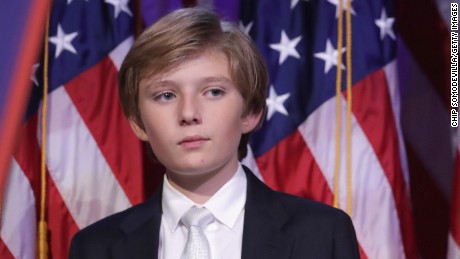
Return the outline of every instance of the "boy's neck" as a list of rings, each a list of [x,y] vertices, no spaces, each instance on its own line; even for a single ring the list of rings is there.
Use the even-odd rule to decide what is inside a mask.
[[[171,172],[168,170],[166,173],[170,184],[177,190],[183,194],[188,198],[197,204],[203,204],[207,201],[226,183],[234,176],[236,172],[238,167],[238,163],[236,163],[235,166],[231,166],[227,168],[221,168],[216,171],[198,175],[194,175],[190,176]]]

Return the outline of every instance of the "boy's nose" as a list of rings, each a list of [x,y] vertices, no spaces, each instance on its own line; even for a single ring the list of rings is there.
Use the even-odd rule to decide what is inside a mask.
[[[200,115],[199,108],[199,104],[197,99],[193,97],[189,97],[187,98],[183,98],[181,102],[181,104],[179,116],[179,124],[182,126],[200,124],[202,120]]]

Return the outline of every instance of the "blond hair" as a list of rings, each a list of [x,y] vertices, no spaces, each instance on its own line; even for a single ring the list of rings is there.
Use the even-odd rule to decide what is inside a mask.
[[[265,112],[265,102],[268,80],[267,70],[263,59],[251,39],[232,24],[224,21],[214,12],[200,8],[183,8],[175,11],[165,16],[144,31],[135,42],[125,59],[119,72],[118,86],[120,99],[123,111],[129,120],[134,122],[144,130],[144,127],[140,113],[138,96],[140,81],[149,76],[166,72],[176,67],[184,61],[193,56],[208,50],[217,50],[225,54],[228,59],[231,78],[244,99],[244,115],[261,113]],[[242,134],[238,150],[238,156],[240,160],[246,156],[247,152],[248,134]]]

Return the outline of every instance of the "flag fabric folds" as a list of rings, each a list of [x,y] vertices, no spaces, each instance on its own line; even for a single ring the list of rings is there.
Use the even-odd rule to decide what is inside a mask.
[[[32,94],[26,117],[26,121],[21,130],[21,140],[17,151],[14,155],[3,200],[2,225],[0,236],[0,258],[35,258],[36,232],[41,197],[45,194],[46,206],[45,219],[48,224],[48,244],[51,258],[66,258],[71,237],[80,229],[97,220],[138,203],[144,199],[141,143],[135,137],[122,113],[117,94],[117,72],[133,41],[133,6],[127,1],[108,0],[104,1],[53,0],[47,38],[49,50],[33,66],[33,74],[30,82],[33,86]],[[46,111],[46,189],[41,189],[40,165],[41,161],[42,95],[44,80],[48,80],[48,107]],[[49,60],[49,66],[45,64],[44,59]],[[49,78],[43,78],[44,70]]]
[[[17,130],[19,126],[26,103],[28,94],[30,89],[29,76],[32,69],[31,65],[34,61],[39,51],[38,44],[41,39],[43,24],[45,22],[44,15],[49,4],[48,0],[31,1],[25,0],[20,0],[16,1],[9,1],[2,4],[2,8],[0,12],[0,24],[3,25],[0,31],[0,54],[1,58],[0,63],[0,107],[0,192],[1,194],[4,187],[7,174],[10,156],[17,138]]]
[[[260,172],[261,178],[274,189],[332,204],[333,198],[337,195],[339,208],[347,211],[347,199],[351,199],[351,214],[359,242],[361,258],[416,258],[416,253],[411,208],[409,197],[407,163],[400,125],[400,97],[396,74],[396,36],[393,9],[389,1],[352,0],[350,9],[352,22],[352,67],[346,67],[346,56],[345,39],[342,48],[337,47],[338,33],[339,0],[319,1],[260,1],[245,1],[241,8],[241,28],[252,37],[267,61],[270,77],[269,94],[267,98],[267,115],[262,129],[252,136],[250,145],[254,159],[248,161],[252,168]],[[352,96],[348,96],[344,91],[340,94],[341,132],[336,136],[337,118],[335,94],[336,69],[342,69],[344,82],[347,69],[352,69]],[[346,180],[346,104],[351,98],[351,183]],[[334,189],[335,174],[334,167],[337,160],[339,164],[338,189]],[[339,160],[336,156],[336,141],[340,141]],[[343,64],[338,64],[337,56],[342,55]],[[347,8],[343,0],[343,11]],[[351,185],[351,192],[346,191]]]
[[[116,0],[93,1],[73,0],[54,0],[50,14],[48,42],[49,52],[41,56],[31,68],[30,82],[32,91],[24,122],[19,133],[21,138],[12,159],[3,199],[0,236],[0,258],[35,258],[37,245],[37,226],[41,208],[40,199],[44,196],[48,229],[49,258],[66,258],[71,238],[78,230],[99,219],[143,201],[146,197],[146,186],[153,186],[152,174],[161,175],[159,169],[146,164],[143,147],[132,133],[119,105],[117,89],[117,72],[134,39],[133,32],[136,15],[142,15],[147,26],[164,14],[185,4],[209,7],[237,23],[244,32],[254,39],[268,66],[270,77],[266,114],[263,126],[251,136],[248,157],[243,161],[266,183],[274,189],[330,204],[337,200],[339,208],[349,212],[355,226],[362,258],[416,258],[425,248],[415,247],[412,206],[409,194],[409,183],[420,181],[415,172],[409,172],[406,150],[423,157],[422,164],[434,157],[420,155],[419,149],[430,155],[423,143],[426,138],[424,134],[410,134],[409,138],[403,139],[402,100],[422,85],[398,77],[402,70],[408,78],[413,74],[400,68],[409,64],[395,59],[401,52],[401,36],[407,36],[406,21],[396,21],[396,9],[389,0],[353,0],[349,9],[346,0]],[[460,175],[457,171],[453,192],[448,259],[460,258]],[[351,14],[351,49],[346,47],[346,19],[343,11],[343,46],[338,48],[339,4]],[[425,72],[429,53],[416,49],[421,39],[410,35],[404,39]],[[49,85],[45,125],[46,140],[42,140],[43,107],[42,102],[45,79]],[[41,188],[41,148],[46,142],[46,189]],[[338,69],[342,70],[340,104],[337,110],[336,78]],[[346,91],[346,74],[350,70],[352,74],[351,96]],[[441,75],[435,70],[429,78],[432,84],[439,85]],[[351,50],[351,68],[346,64],[346,55]],[[351,117],[347,120],[346,109],[351,103]],[[347,135],[351,136],[351,149],[347,151]],[[398,16],[403,17],[410,10],[404,9]],[[0,104],[8,97],[1,92]],[[432,103],[427,103],[425,109],[434,109]],[[351,166],[351,176],[347,176],[347,165]],[[403,5],[413,8],[414,1]],[[440,55],[430,44],[438,59]],[[352,129],[347,133],[347,121]],[[450,139],[449,133],[444,131],[446,139]],[[402,31],[395,29],[398,22]],[[343,63],[337,63],[340,55]],[[457,161],[460,150],[457,146]]]
[[[394,1],[399,36],[398,47],[398,74],[400,82],[402,105],[401,121],[407,150],[411,183],[411,195],[414,218],[418,252],[421,258],[446,258],[449,223],[449,209],[451,205],[452,189],[454,185],[455,157],[457,143],[453,141],[456,134],[450,123],[450,41],[450,6],[453,1],[443,0],[410,0],[406,1]],[[456,209],[452,203],[452,210]]]

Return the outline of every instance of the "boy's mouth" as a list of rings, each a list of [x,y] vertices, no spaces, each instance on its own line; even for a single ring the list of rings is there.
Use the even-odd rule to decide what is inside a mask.
[[[199,147],[205,142],[211,139],[204,137],[196,135],[195,136],[191,136],[183,138],[181,141],[179,141],[178,145],[188,148],[195,148]]]

